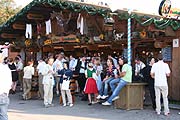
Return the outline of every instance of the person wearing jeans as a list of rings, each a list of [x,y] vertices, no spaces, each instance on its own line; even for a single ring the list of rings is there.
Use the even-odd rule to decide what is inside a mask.
[[[111,81],[110,83],[111,89],[113,93],[112,94],[108,99],[106,102],[102,103],[102,105],[111,105],[113,101],[119,98],[119,94],[123,87],[128,83],[132,82],[132,68],[131,66],[127,64],[127,59],[122,57],[120,57],[119,60],[119,64],[122,65],[123,65],[122,68],[122,72],[120,72],[120,68],[118,66],[117,69],[119,73],[119,78]],[[118,84],[115,88],[115,84],[118,83]]]
[[[103,82],[103,86],[100,91],[101,98],[104,99],[105,99],[107,95],[108,98],[108,86],[109,82],[113,80],[115,78],[112,77]],[[104,90],[103,88],[104,86]]]
[[[119,98],[119,94],[121,90],[128,82],[124,81],[126,80],[120,79],[119,78],[119,82],[117,86],[117,88],[116,86],[112,94],[107,101],[110,103],[112,103],[113,100],[114,102],[114,100]]]
[[[116,68],[113,64],[113,60],[110,58],[108,58],[107,62],[107,66],[108,66],[106,70],[107,72],[106,73],[106,77],[104,78],[102,86],[100,91],[100,95],[98,95],[97,99],[101,99],[99,98],[104,99],[108,97],[108,85],[110,81],[112,81],[116,76],[117,78],[117,72]]]
[[[116,86],[116,84],[120,82],[121,79],[119,78],[115,78],[117,79],[113,79],[109,84],[112,92],[115,90]]]

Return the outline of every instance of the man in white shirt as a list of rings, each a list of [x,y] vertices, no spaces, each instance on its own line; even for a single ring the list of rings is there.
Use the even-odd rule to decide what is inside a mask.
[[[42,73],[43,77],[44,94],[44,104],[46,108],[54,105],[52,103],[53,97],[53,92],[54,78],[54,74],[55,72],[53,70],[53,66],[54,58],[48,58],[48,64],[46,64],[44,68]]]
[[[134,80],[137,81],[141,80],[142,76],[141,76],[140,72],[146,65],[138,58],[136,58],[135,61],[135,76]]]
[[[70,58],[69,67],[70,70],[75,71],[75,68],[77,64],[77,59],[74,58],[73,55],[69,55],[71,56],[68,58]]]
[[[3,61],[4,57],[2,53],[0,53],[0,78],[1,76],[0,83],[0,101],[3,101],[5,99],[7,100],[4,102],[0,102],[0,120],[8,120],[7,109],[8,111],[9,99],[8,97],[9,91],[11,88],[12,83],[12,79],[11,72],[8,66],[8,65],[3,64]]]
[[[43,99],[44,98],[44,94],[42,80],[43,82],[43,77],[42,73],[44,68],[46,65],[46,64],[42,59],[38,61],[37,72],[38,70],[38,79],[39,87],[39,91],[40,99]]]
[[[156,102],[156,111],[158,115],[160,114],[161,110],[161,105],[160,101],[161,95],[161,93],[163,97],[164,109],[164,115],[168,116],[170,112],[169,113],[168,100],[168,91],[167,76],[170,76],[170,69],[167,63],[164,63],[162,54],[159,54],[158,57],[159,62],[158,60],[158,62],[153,64],[151,71],[151,75],[155,80],[155,86],[154,84],[155,88]]]
[[[79,74],[78,83],[78,84],[80,88],[80,92],[83,92],[85,85],[86,82],[85,71],[87,68],[86,56],[84,55],[82,55],[82,56],[77,64],[77,70]]]

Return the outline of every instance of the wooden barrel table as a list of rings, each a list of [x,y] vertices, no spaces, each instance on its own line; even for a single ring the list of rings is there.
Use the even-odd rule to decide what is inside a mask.
[[[70,90],[72,95],[74,95],[77,88],[76,80],[75,79],[71,79],[70,82]]]

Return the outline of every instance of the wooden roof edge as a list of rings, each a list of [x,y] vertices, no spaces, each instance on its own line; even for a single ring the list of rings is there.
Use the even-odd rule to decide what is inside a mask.
[[[60,1],[67,2],[71,2],[76,3],[81,5],[85,5],[92,6],[96,8],[100,8],[109,9],[111,8],[108,6],[103,6],[95,4],[87,3],[88,2],[83,2],[71,0],[62,0]]]
[[[159,15],[153,14],[142,12],[137,10],[134,10],[130,12],[138,15],[141,16],[146,16],[158,18],[163,18]],[[122,9],[118,9],[114,12],[121,13],[128,12],[128,9],[124,8]]]
[[[141,16],[146,16],[158,18],[163,18],[159,15],[153,14],[141,12],[139,11],[133,11],[130,13],[134,13]]]

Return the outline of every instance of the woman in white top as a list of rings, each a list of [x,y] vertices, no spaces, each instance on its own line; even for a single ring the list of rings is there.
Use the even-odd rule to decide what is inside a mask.
[[[32,79],[32,75],[34,75],[34,71],[33,62],[32,61],[28,61],[27,65],[28,66],[24,67],[23,72],[24,72],[23,81],[23,92],[24,92],[22,96],[24,100],[27,100],[28,98],[27,94],[30,92],[31,88]]]

